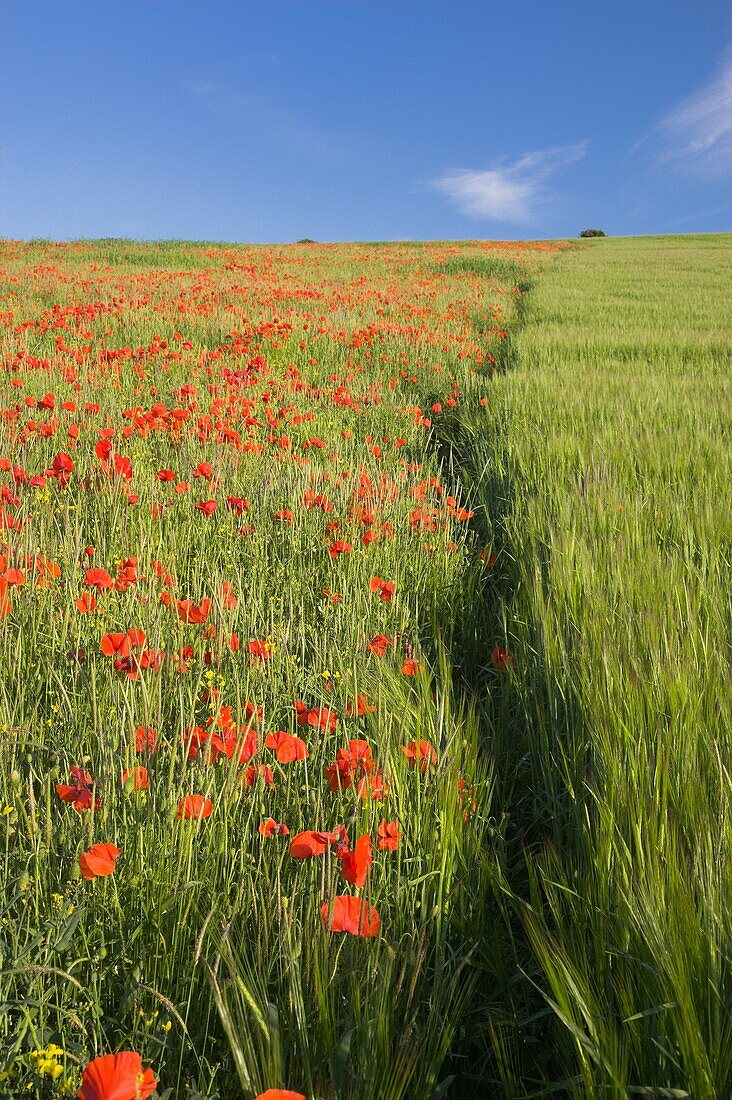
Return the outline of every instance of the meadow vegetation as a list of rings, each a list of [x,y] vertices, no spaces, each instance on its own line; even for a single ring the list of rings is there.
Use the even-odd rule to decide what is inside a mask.
[[[0,259],[1,387],[0,418],[0,892],[0,1088],[8,1095],[100,1097],[84,1068],[116,1050],[136,1053],[137,1094],[226,1099],[288,1089],[311,1100],[567,1095],[726,1097],[732,1085],[729,763],[732,503],[729,238],[701,237],[518,244],[490,243],[257,247],[116,241],[3,243]]]

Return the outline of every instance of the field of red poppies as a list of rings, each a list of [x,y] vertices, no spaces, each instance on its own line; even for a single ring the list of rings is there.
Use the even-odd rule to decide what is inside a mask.
[[[476,686],[495,695],[514,670],[498,617],[488,618],[489,644],[470,644],[476,609],[488,609],[501,560],[491,540],[491,519],[460,487],[455,446],[463,412],[487,406],[493,374],[500,372],[526,279],[558,245],[450,244],[258,247],[5,241],[0,250],[0,630],[1,874],[0,1077],[5,1094],[91,1098],[184,1097],[433,1098],[480,1093],[480,1052],[486,1048],[484,917],[496,874],[490,846],[500,827]]]

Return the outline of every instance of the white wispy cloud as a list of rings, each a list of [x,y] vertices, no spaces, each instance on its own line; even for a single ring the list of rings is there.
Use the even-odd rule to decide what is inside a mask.
[[[657,159],[660,165],[676,163],[705,177],[716,177],[732,173],[732,48],[730,48],[715,78],[706,86],[683,101],[659,123],[658,130],[661,142],[661,149]]]
[[[446,195],[462,213],[478,218],[519,223],[525,223],[537,216],[539,208],[547,202],[550,196],[545,184],[547,179],[583,157],[589,143],[584,141],[578,144],[526,153],[513,163],[501,162],[487,169],[455,169],[430,182],[429,186]]]

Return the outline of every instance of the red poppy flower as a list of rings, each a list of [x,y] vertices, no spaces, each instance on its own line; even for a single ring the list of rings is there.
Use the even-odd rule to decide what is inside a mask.
[[[142,670],[150,669],[157,672],[160,668],[164,657],[164,651],[147,648],[140,653],[135,659]]]
[[[393,645],[392,639],[384,635],[376,635],[366,646],[366,651],[378,656],[384,656],[389,648]]]
[[[513,661],[512,656],[503,648],[497,646],[491,651],[490,658],[491,662],[495,668],[501,671],[507,671],[510,667]]]
[[[184,737],[188,758],[192,760],[196,758],[198,754],[205,745],[209,737],[209,732],[197,725],[185,728]]]
[[[427,768],[431,765],[435,765],[437,760],[437,754],[435,748],[426,740],[414,740],[409,742],[407,746],[402,746],[402,752],[407,758],[411,769],[418,763],[422,774],[426,774]]]
[[[12,612],[12,602],[10,598],[7,594],[7,585],[3,577],[0,576],[0,621],[1,621]]]
[[[51,469],[55,475],[64,474],[68,474],[74,471],[74,463],[71,457],[65,453],[59,453],[53,458]]]
[[[109,633],[103,635],[101,641],[101,652],[106,656],[121,658],[127,657],[131,652],[131,644],[127,633]]]
[[[188,672],[190,668],[190,664],[194,659],[194,649],[190,646],[183,646],[178,652],[170,655],[173,666],[179,673],[184,674]]]
[[[275,1088],[277,1089],[268,1089],[266,1092],[258,1094],[255,1100],[308,1100],[305,1095],[291,1090]]]
[[[337,713],[326,707],[315,707],[309,708],[302,700],[298,700],[294,703],[297,725],[307,725],[325,732],[334,732],[338,721]]]
[[[351,786],[352,778],[351,772],[347,762],[342,762],[337,760],[332,764],[328,765],[326,769],[326,777],[328,782],[329,790],[335,792],[347,789]]]
[[[133,473],[131,460],[129,457],[114,453],[114,466],[115,474],[123,480],[128,481],[132,479]]]
[[[458,787],[458,799],[460,807],[463,808],[463,819],[467,822],[473,812],[477,811],[477,801],[474,796],[475,790],[474,786],[469,786],[467,782],[463,777],[459,777],[457,785]]]
[[[247,644],[247,651],[252,658],[262,661],[271,660],[274,651],[271,643],[264,640],[250,640]]]
[[[214,733],[210,740],[211,763],[216,763],[221,755],[230,760],[236,758],[241,765],[245,764],[257,751],[257,736],[254,730],[232,724],[222,734]]]
[[[369,776],[375,771],[376,764],[371,755],[371,748],[366,740],[350,740],[348,749],[342,748],[337,751],[335,762],[326,768],[326,776],[328,780],[330,790],[336,792],[350,787],[353,781]]]
[[[352,552],[352,545],[342,540],[338,540],[329,546],[329,553],[332,558],[336,558],[343,554]]]
[[[415,676],[419,673],[423,672],[424,668],[423,664],[413,658],[407,658],[403,663],[401,670],[402,674],[409,676]]]
[[[293,837],[290,846],[290,856],[297,859],[308,858],[324,854],[331,844],[339,840],[339,832],[323,832],[308,830],[300,833]]]
[[[122,850],[111,844],[105,843],[99,843],[94,845],[89,849],[81,854],[79,862],[82,877],[89,882],[96,877],[104,877],[114,873],[116,861]]]
[[[323,597],[327,599],[329,603],[335,606],[343,601],[343,596],[339,593],[333,591],[329,589],[323,589],[322,592]]]
[[[177,818],[188,820],[192,819],[199,820],[210,817],[213,811],[213,804],[210,799],[198,794],[183,797],[178,803]]]
[[[16,568],[10,568],[5,571],[4,576],[4,580],[9,587],[14,586],[21,587],[25,585],[26,579],[22,571]]]
[[[84,592],[80,598],[76,599],[75,604],[79,613],[84,614],[92,612],[97,608],[97,600],[93,593],[89,592]]]
[[[133,768],[124,770],[122,774],[122,783],[124,787],[128,780],[132,779],[133,783],[133,789],[138,790],[147,789],[149,786],[149,777],[147,769],[141,766],[134,766]]]
[[[294,522],[295,517],[293,511],[286,509],[282,509],[274,514],[274,520],[286,525],[291,526]]]
[[[263,714],[263,710],[261,705],[256,705],[247,699],[243,706],[244,716],[247,722],[261,722]]]
[[[113,588],[114,582],[109,572],[104,569],[95,567],[86,571],[85,578],[85,582],[88,587],[94,587],[100,590]]]
[[[382,601],[389,602],[392,600],[395,590],[395,582],[391,581],[387,582],[378,577],[373,577],[370,583],[370,589],[373,593],[377,593]]]
[[[381,923],[378,911],[359,897],[338,895],[333,898],[332,907],[326,903],[321,906],[321,917],[326,928],[333,932],[345,932],[363,938],[371,938],[377,936],[380,930]]]
[[[72,804],[77,812],[82,813],[90,809],[93,804],[96,811],[102,803],[96,795],[93,780],[90,773],[74,765],[71,769],[69,785],[57,784],[56,789],[57,794],[62,801]]]
[[[275,834],[285,836],[289,835],[290,831],[288,827],[282,823],[278,823],[272,818],[268,818],[259,824],[259,833],[266,838]]]
[[[110,1054],[97,1058],[87,1065],[83,1072],[81,1087],[77,1093],[77,1100],[145,1100],[155,1091],[157,1081],[151,1067],[143,1070],[141,1055],[130,1051],[122,1051],[116,1054]]]
[[[136,558],[123,559],[119,564],[118,569],[118,575],[114,585],[115,591],[126,591],[138,581],[138,570]]]
[[[366,694],[358,694],[355,703],[349,702],[346,707],[346,715],[350,717],[357,716],[361,716],[368,713],[372,713],[376,711],[376,707],[368,703]]]
[[[135,730],[135,746],[136,752],[141,753],[145,751],[152,752],[156,750],[158,746],[158,735],[156,730],[152,727],[138,726]]]
[[[224,609],[229,610],[235,608],[238,604],[238,599],[230,583],[224,580],[221,585],[221,596]]]
[[[211,605],[211,600],[207,598],[202,600],[199,605],[195,605],[192,600],[188,599],[175,601],[177,613],[180,620],[185,623],[196,624],[201,624],[206,622],[210,613]]]
[[[206,517],[210,517],[214,513],[218,506],[216,500],[208,500],[204,501],[202,500],[196,505],[196,509],[202,512]]]
[[[90,786],[94,783],[91,774],[78,766],[72,766],[70,772],[70,784],[76,787]]]
[[[74,809],[80,813],[87,811],[94,805],[95,809],[100,808],[101,802],[99,798],[94,799],[94,789],[91,787],[75,788],[70,786],[58,784],[56,788],[57,793],[61,800],[72,804]]]
[[[496,564],[497,558],[495,552],[484,549],[479,552],[478,556],[479,560],[483,563],[486,569],[490,569]]]
[[[389,791],[384,786],[383,776],[381,772],[363,775],[356,783],[355,788],[360,798],[365,799],[382,800]]]
[[[266,765],[261,764],[257,766],[250,765],[245,771],[241,786],[254,787],[260,777],[265,787],[274,786],[274,774],[271,768]]]
[[[258,1094],[255,1100],[307,1100],[307,1097],[301,1093],[286,1089],[274,1088],[276,1089],[269,1089],[263,1093]]]
[[[331,501],[323,494],[316,494],[314,490],[308,489],[304,494],[302,503],[304,507],[315,509],[319,509],[324,513],[332,512],[334,507]]]
[[[284,731],[276,731],[267,735],[264,746],[275,750],[278,762],[282,764],[307,759],[309,754],[306,744],[303,740]]]
[[[370,838],[367,834],[359,837],[353,850],[345,852],[341,859],[341,868],[344,879],[359,888],[363,887],[366,881],[367,875],[373,861],[372,852],[372,843]]]
[[[398,848],[401,835],[398,821],[391,822],[381,821],[378,828],[378,849],[384,851],[392,851]]]
[[[61,568],[56,562],[46,557],[36,556],[32,563],[34,571],[39,574],[39,578],[45,579],[58,579],[61,574]],[[41,579],[37,582],[41,585]]]

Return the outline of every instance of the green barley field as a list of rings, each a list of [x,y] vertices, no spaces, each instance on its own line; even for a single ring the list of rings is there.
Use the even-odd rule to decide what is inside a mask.
[[[553,242],[447,242],[269,246],[109,241],[0,243],[0,1095],[114,1100],[148,1097],[220,1100],[481,1100],[551,1096],[725,1100],[732,1092],[732,237],[711,235]]]

